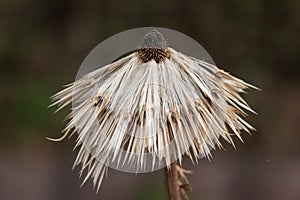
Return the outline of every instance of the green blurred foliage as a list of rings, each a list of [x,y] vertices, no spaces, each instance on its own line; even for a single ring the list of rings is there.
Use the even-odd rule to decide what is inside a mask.
[[[162,184],[164,183],[156,183],[152,182],[152,183],[145,184],[140,186],[140,187],[137,194],[135,194],[136,198],[134,199],[138,200],[140,199],[147,200],[155,200],[166,199],[166,190],[164,185]]]

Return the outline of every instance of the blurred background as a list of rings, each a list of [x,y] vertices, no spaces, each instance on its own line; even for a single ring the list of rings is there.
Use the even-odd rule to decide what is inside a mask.
[[[244,96],[258,115],[250,114],[248,119],[258,130],[251,136],[243,132],[244,144],[235,139],[237,150],[223,142],[226,150],[213,151],[213,160],[202,159],[195,167],[187,161],[185,167],[195,172],[189,176],[193,189],[190,195],[191,199],[228,200],[250,199],[254,200],[279,199],[300,200],[300,135],[298,126],[300,121],[300,39],[300,0],[263,0],[241,1],[236,0],[190,1],[137,1],[126,2],[116,0],[88,2],[73,1],[1,0],[0,5],[0,133],[0,200],[48,200],[138,199],[153,200],[165,198],[164,178],[162,171],[146,174],[131,174],[110,170],[102,185],[98,195],[93,191],[91,181],[80,188],[81,181],[78,177],[78,169],[70,171],[77,151],[73,152],[74,138],[58,143],[46,141],[45,136],[58,137],[64,126],[63,120],[68,109],[53,116],[54,108],[47,108],[50,102],[49,97],[60,90],[62,86],[73,81],[80,65],[87,54],[102,41],[115,34],[131,28],[150,26],[170,28],[188,35],[196,40],[210,53],[216,64],[232,74],[262,89],[261,92],[251,90]]]

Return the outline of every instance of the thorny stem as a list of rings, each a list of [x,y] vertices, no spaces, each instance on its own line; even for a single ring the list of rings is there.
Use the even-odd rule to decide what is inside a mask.
[[[183,199],[187,200],[189,199],[187,193],[187,192],[191,190],[191,185],[188,180],[185,174],[191,174],[192,172],[193,171],[186,170],[181,167],[175,162],[170,165],[170,168],[165,167],[165,181],[168,199],[169,200],[179,200]]]
[[[172,163],[169,169],[166,166],[165,169],[165,175],[166,187],[168,196],[168,200],[180,200],[180,194],[179,189],[180,191],[179,181],[178,177],[177,164],[175,161],[174,163]]]

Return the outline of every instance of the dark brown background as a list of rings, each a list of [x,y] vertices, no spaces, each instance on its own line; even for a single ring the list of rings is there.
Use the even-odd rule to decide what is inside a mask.
[[[81,181],[77,178],[78,169],[71,173],[71,167],[76,153],[72,151],[74,139],[57,143],[46,141],[45,136],[59,136],[64,125],[62,121],[67,110],[53,116],[54,109],[48,109],[49,97],[60,89],[62,85],[73,81],[80,64],[91,49],[108,37],[125,30],[137,27],[152,26],[170,28],[189,35],[201,44],[210,54],[219,66],[237,76],[261,88],[262,92],[250,91],[246,97],[251,106],[258,112],[258,116],[250,114],[248,120],[257,128],[257,132],[250,136],[244,133],[245,144],[236,140],[237,151],[225,143],[226,151],[214,151],[212,161],[202,159],[196,167],[187,162],[186,167],[195,171],[190,178],[194,188],[190,195],[192,199],[226,200],[243,199],[253,200],[280,199],[300,200],[300,136],[298,126],[300,122],[300,61],[299,57],[300,47],[300,2],[296,0],[265,0],[239,1],[235,0],[193,1],[137,1],[126,2],[114,0],[93,2],[38,0],[1,0],[0,5],[0,65],[1,69],[0,82],[0,200],[61,200],[70,199],[74,200],[85,199],[165,199],[162,171],[136,175],[109,170],[98,195],[92,190],[91,182],[79,189]]]

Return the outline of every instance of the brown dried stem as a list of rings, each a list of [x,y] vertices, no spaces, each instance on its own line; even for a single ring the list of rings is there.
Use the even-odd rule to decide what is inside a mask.
[[[167,192],[168,198],[168,200],[180,200],[180,191],[179,180],[177,168],[177,163],[175,162],[173,163],[172,163],[169,169],[166,166],[165,169],[165,179]]]
[[[179,200],[183,199],[187,200],[189,199],[187,193],[187,192],[191,190],[191,185],[188,180],[186,176],[186,174],[191,174],[192,172],[193,171],[186,170],[181,167],[175,162],[171,164],[170,168],[165,167],[165,180],[168,198],[168,200]]]

